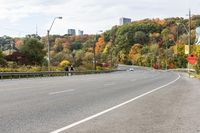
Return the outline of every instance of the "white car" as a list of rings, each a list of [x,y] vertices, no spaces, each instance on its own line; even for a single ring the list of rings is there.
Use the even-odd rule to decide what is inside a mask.
[[[134,68],[129,68],[129,71],[134,71]]]

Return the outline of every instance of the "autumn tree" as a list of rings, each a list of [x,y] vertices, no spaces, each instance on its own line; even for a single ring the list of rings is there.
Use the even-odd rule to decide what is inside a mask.
[[[6,65],[7,64],[5,59],[4,58],[2,51],[0,51],[0,67],[2,67]]]
[[[138,60],[140,57],[141,56],[140,51],[142,47],[142,45],[140,44],[134,44],[131,48],[128,56],[130,60],[131,60],[133,64],[137,64]]]

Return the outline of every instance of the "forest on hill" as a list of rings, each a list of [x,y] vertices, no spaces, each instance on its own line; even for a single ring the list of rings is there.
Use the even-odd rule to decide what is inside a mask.
[[[63,70],[63,67],[67,65],[73,65],[78,70],[92,70],[94,65],[94,50],[98,70],[105,69],[109,69],[115,67],[118,63],[151,67],[158,69],[186,68],[187,66],[187,59],[186,61],[187,54],[185,54],[185,48],[189,41],[189,23],[188,19],[176,17],[177,18],[155,19],[147,19],[136,21],[120,26],[114,26],[109,30],[99,35],[94,35],[72,36],[66,35],[62,36],[58,35],[54,35],[50,36],[50,53],[52,70]],[[46,70],[47,62],[47,36],[41,37],[34,35],[28,35],[24,38],[13,38],[5,36],[0,38],[1,49],[0,56],[1,69],[12,67],[6,71],[17,70],[19,68],[29,66],[38,68],[33,70]],[[196,39],[196,34],[195,29],[200,26],[200,16],[196,15],[191,17],[191,53],[192,53],[198,56],[198,63],[193,67],[199,71],[200,69],[200,49],[199,45],[195,45]],[[12,51],[6,53],[5,51]]]

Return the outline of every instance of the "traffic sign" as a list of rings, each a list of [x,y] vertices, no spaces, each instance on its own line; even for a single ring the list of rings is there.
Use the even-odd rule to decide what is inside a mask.
[[[194,65],[197,61],[197,56],[192,54],[190,55],[188,55],[187,60],[189,63],[190,64]]]
[[[185,54],[189,54],[189,45],[185,45]]]

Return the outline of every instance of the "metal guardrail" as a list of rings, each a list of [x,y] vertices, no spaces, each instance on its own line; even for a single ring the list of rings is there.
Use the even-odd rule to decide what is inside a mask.
[[[106,73],[114,72],[116,71],[120,71],[118,70],[106,70],[102,71],[73,71],[69,72],[65,71],[57,72],[50,71],[38,72],[0,72],[0,79],[6,79],[27,78],[42,77],[46,77],[61,76],[67,76],[76,75],[91,74]]]
[[[168,69],[168,71],[172,71],[183,72],[195,72],[195,69],[182,68],[177,68],[179,69]]]

